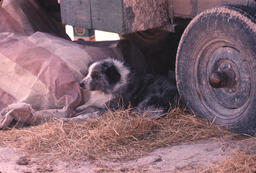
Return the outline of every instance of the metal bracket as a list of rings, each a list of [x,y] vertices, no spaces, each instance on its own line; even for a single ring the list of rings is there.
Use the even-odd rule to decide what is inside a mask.
[[[176,24],[170,24],[159,28],[160,30],[170,32],[175,32],[175,28]]]
[[[174,13],[173,0],[168,1],[168,0],[167,1],[168,5],[168,16],[170,20],[171,24],[174,24]]]

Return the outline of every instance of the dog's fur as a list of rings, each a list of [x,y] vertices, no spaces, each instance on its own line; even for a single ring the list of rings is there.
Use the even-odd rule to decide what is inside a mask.
[[[141,112],[150,110],[152,113],[157,111],[157,115],[161,114],[165,112],[170,108],[170,104],[175,104],[178,98],[178,94],[176,86],[174,77],[170,78],[162,76],[154,75],[150,74],[140,73],[130,68],[120,61],[115,59],[107,58],[93,63],[89,66],[88,73],[84,79],[80,83],[81,87],[90,91],[91,94],[89,100],[83,105],[77,108],[77,112],[93,107],[104,110],[107,108],[111,108],[116,109],[122,99],[124,105],[127,106],[129,105],[135,108],[135,110]]]

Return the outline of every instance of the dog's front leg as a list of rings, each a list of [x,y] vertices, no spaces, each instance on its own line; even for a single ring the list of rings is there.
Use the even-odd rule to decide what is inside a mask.
[[[72,121],[79,122],[83,121],[87,119],[96,119],[100,117],[100,115],[99,111],[95,111],[97,112],[92,112],[84,114],[79,115],[75,117],[69,118],[61,118],[63,121],[68,122]]]
[[[85,104],[80,106],[75,109],[75,112],[79,113],[80,112],[84,111],[85,110],[89,107],[92,106],[93,103],[91,99],[89,100],[85,103]]]

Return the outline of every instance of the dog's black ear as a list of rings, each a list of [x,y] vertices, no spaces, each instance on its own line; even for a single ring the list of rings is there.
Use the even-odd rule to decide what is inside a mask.
[[[117,69],[114,65],[109,66],[106,70],[105,73],[107,77],[109,82],[111,85],[117,83],[120,79],[121,76]]]

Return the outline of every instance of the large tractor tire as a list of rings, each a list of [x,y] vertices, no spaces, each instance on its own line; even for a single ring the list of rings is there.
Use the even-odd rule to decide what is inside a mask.
[[[183,101],[194,113],[215,123],[237,132],[253,134],[255,130],[256,120],[256,28],[256,22],[255,17],[247,7],[235,6],[224,6],[207,10],[195,17],[190,23],[185,30],[180,41],[177,54],[176,67],[176,76],[178,89]]]

